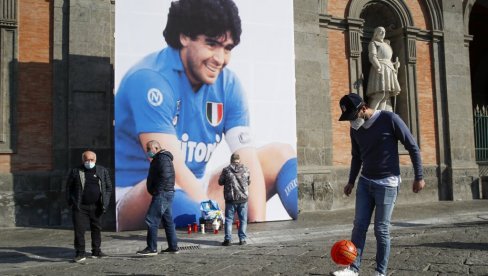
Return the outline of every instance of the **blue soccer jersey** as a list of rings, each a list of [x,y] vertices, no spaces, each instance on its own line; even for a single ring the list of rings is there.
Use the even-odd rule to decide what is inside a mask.
[[[229,69],[224,69],[214,83],[210,85],[204,84],[198,91],[194,92],[186,75],[178,50],[168,47],[160,51],[147,56],[126,73],[115,97],[115,148],[116,160],[115,164],[116,182],[116,187],[131,187],[147,177],[149,162],[145,152],[139,141],[139,133],[157,133],[174,134],[181,143],[181,149],[185,157],[186,164],[197,178],[202,178],[205,172],[206,165],[216,147],[222,140],[224,132],[239,126],[249,126],[249,113],[243,90],[236,76]]]

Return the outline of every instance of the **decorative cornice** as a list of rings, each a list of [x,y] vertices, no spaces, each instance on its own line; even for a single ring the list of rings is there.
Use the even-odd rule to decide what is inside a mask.
[[[0,25],[1,27],[12,28],[17,28],[17,25],[18,27],[17,21],[7,20],[0,20]]]
[[[433,30],[432,29],[431,34],[434,40],[435,39],[440,39],[444,36],[444,32],[439,30]]]
[[[386,5],[392,8],[396,12],[400,19],[403,26],[415,26],[413,19],[412,14],[406,4],[403,0],[352,0],[349,6],[348,13],[348,18],[359,18],[362,11],[368,4],[375,3],[381,3]]]
[[[325,28],[346,31],[356,31],[363,35],[368,35],[368,31],[372,34],[373,30],[364,29],[364,20],[361,18],[343,18],[335,17],[331,15],[320,13],[319,16],[319,27]],[[426,41],[439,42],[444,36],[444,32],[441,30],[426,30],[411,26],[405,27],[404,35],[416,40],[421,41]]]
[[[343,18],[333,17],[332,15],[324,14],[319,14],[319,26],[322,27],[331,29],[346,30],[348,26],[345,19]]]
[[[411,26],[409,26],[405,28],[405,33],[410,36],[411,35],[416,36],[420,32],[420,28],[415,27]]]
[[[331,15],[319,13],[319,26],[327,28],[332,18],[332,16]]]
[[[355,28],[360,29],[363,25],[365,21],[363,20],[365,19],[357,18],[347,18],[346,21],[350,29],[351,28]]]

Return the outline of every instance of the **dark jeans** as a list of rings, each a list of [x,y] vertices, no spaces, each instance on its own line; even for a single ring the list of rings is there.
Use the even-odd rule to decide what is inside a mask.
[[[161,222],[162,221],[165,232],[168,245],[170,249],[178,249],[174,221],[173,223],[172,208],[172,204],[175,192],[173,191],[166,191],[153,197],[146,216],[145,221],[148,227],[147,234],[147,247],[153,251],[157,250],[157,241],[158,229]]]
[[[85,231],[89,225],[91,232],[91,237],[92,253],[96,254],[100,252],[101,240],[101,223],[100,219],[102,214],[101,210],[98,206],[98,204],[85,205],[81,204],[79,210],[74,206],[72,210],[73,215],[74,235],[74,243],[76,254],[85,254]]]

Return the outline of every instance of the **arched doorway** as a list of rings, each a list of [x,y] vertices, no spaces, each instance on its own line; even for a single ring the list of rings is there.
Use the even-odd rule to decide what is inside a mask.
[[[347,20],[349,24],[348,28],[349,38],[348,42],[349,50],[349,55],[351,90],[356,92],[362,95],[366,95],[367,82],[371,65],[368,58],[368,45],[372,37],[375,28],[382,25],[386,30],[386,35],[385,39],[389,40],[393,51],[393,59],[398,58],[401,65],[398,71],[398,79],[402,90],[399,96],[396,97],[396,106],[395,111],[405,122],[419,142],[417,95],[416,58],[416,42],[418,29],[414,27],[413,17],[405,2],[401,0],[354,0],[350,2]]]
[[[363,76],[363,90],[366,95],[371,64],[368,55],[368,45],[372,39],[373,33],[375,28],[381,26],[385,28],[386,32],[385,40],[388,40],[393,51],[393,59],[398,58],[401,64],[399,69],[398,76],[402,92],[392,101],[394,112],[398,114],[407,122],[409,117],[408,110],[408,97],[405,96],[408,94],[408,89],[406,85],[404,45],[404,27],[395,12],[391,7],[384,3],[380,2],[372,2],[364,7],[359,17],[364,20],[363,30],[363,34],[361,38],[362,49],[361,56],[361,60]]]

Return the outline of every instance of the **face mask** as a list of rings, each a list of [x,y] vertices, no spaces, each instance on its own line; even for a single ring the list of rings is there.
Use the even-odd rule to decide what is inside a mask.
[[[148,151],[147,154],[149,158],[154,158],[155,154],[151,151]]]
[[[95,162],[91,162],[87,161],[84,163],[85,168],[87,169],[91,169],[95,167]]]
[[[355,129],[353,130],[358,130],[365,122],[366,121],[362,118],[359,118],[359,117],[353,121],[350,121],[351,125],[351,128]]]

